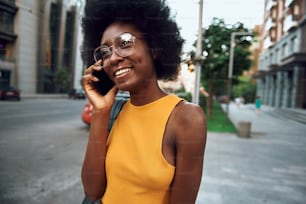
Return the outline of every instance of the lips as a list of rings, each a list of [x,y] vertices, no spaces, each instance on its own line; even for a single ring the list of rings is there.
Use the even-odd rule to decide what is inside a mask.
[[[114,76],[117,77],[121,76],[127,73],[132,69],[130,68],[124,68],[120,69],[116,71],[115,70]]]

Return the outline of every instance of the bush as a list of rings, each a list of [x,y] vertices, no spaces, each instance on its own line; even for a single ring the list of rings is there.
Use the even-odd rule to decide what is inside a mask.
[[[67,93],[69,91],[69,87],[71,82],[71,73],[64,68],[57,70],[54,77],[54,81],[58,91],[61,93]]]
[[[240,83],[239,84],[234,86],[233,89],[233,94],[234,98],[238,97],[242,97],[241,96],[245,99],[245,103],[254,103],[255,99],[256,91],[256,86],[252,81],[251,79],[244,77],[240,77],[239,79]]]
[[[206,104],[206,97],[202,94],[200,94],[199,97],[199,103],[200,107],[205,111],[205,114],[207,109]]]
[[[192,100],[192,96],[190,92],[178,92],[174,94],[177,95],[177,96],[182,98],[186,100],[187,101],[191,102]]]

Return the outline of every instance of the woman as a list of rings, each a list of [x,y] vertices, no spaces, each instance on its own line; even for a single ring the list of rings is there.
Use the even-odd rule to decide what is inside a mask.
[[[256,112],[257,116],[260,112],[261,104],[261,101],[260,96],[256,96],[255,102]]]
[[[165,92],[158,85],[157,80],[167,80],[174,79],[179,71],[180,55],[183,42],[176,23],[171,19],[168,8],[163,0],[145,0],[141,1],[129,0],[112,0],[108,1],[88,0],[85,9],[85,15],[83,19],[84,43],[83,58],[88,66],[83,77],[83,85],[87,96],[93,107],[89,137],[84,161],[82,169],[82,179],[85,195],[90,200],[105,204],[164,204],[195,203],[201,180],[206,139],[206,122],[205,117],[200,107]],[[107,128],[112,105],[114,104],[116,94],[118,90],[128,91],[131,97],[124,105],[109,133]],[[115,85],[107,92],[102,94],[98,92],[97,82],[102,86],[108,86],[108,82],[98,79],[94,73],[99,73],[102,69]]]

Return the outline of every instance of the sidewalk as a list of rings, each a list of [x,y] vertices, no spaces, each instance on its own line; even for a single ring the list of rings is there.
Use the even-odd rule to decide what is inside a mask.
[[[217,133],[209,132],[207,142],[204,166],[204,174],[197,202],[197,204],[235,204],[239,203],[248,204],[258,204],[262,203],[277,204],[306,204],[306,125],[291,121],[275,118],[266,113],[270,108],[263,106],[260,114],[256,115],[255,111],[254,104],[249,105],[239,108],[234,104],[231,104],[229,108],[229,116],[233,123],[237,126],[239,121],[247,121],[251,122],[251,138],[243,138],[239,137],[235,134]]]

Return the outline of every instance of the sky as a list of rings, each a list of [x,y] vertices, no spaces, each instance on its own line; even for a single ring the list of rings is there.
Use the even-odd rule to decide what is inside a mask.
[[[264,0],[203,0],[203,6],[202,27],[207,28],[210,23],[214,17],[223,18],[226,24],[232,25],[238,22],[240,22],[244,24],[246,28],[253,29],[255,25],[262,24],[263,20],[264,8]],[[181,29],[181,33],[182,37],[186,40],[183,50],[186,52],[196,49],[192,45],[196,40],[198,31],[199,21],[199,0],[167,0],[169,6],[172,12],[172,14],[176,15],[176,21]]]

